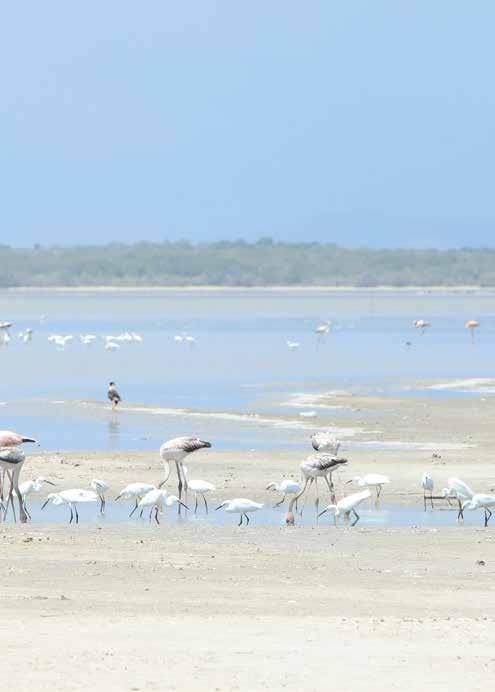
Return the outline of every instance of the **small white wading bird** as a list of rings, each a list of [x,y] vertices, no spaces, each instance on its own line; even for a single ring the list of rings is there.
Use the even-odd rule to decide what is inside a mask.
[[[339,450],[341,445],[340,441],[332,435],[328,433],[322,432],[317,432],[310,436],[312,446],[315,451],[320,452],[326,452],[331,454],[337,456]]]
[[[425,330],[431,326],[431,323],[423,319],[418,319],[413,322],[413,326],[417,329],[419,329],[422,336],[424,334]]]
[[[468,500],[472,499],[476,493],[463,481],[461,479],[454,477],[448,478],[448,487],[442,490],[442,495],[447,499],[452,496],[458,500],[459,510],[457,520],[463,519],[463,503]]]
[[[326,320],[321,324],[316,327],[315,332],[319,340],[323,339],[329,332],[333,323],[329,320]]]
[[[100,500],[100,513],[104,513],[106,501],[105,496],[105,492],[108,491],[110,486],[105,481],[98,479],[93,479],[90,484],[90,488],[97,494]]]
[[[300,347],[300,343],[294,341],[288,340],[287,339],[286,344],[290,351],[293,351],[299,348]]]
[[[376,491],[376,499],[378,500],[381,494],[383,485],[386,485],[390,483],[390,479],[386,476],[381,474],[376,474],[373,473],[364,475],[363,477],[357,476],[345,482],[348,484],[351,483],[355,483],[361,487],[374,487]]]
[[[353,526],[359,521],[360,517],[356,511],[356,507],[371,496],[370,490],[366,490],[359,493],[355,493],[345,497],[335,504],[328,505],[319,515],[320,516],[329,511],[333,511],[335,523],[337,517],[343,514],[348,520],[351,512],[355,515],[355,521],[350,525]]]
[[[170,463],[175,462],[178,481],[178,491],[179,499],[182,500],[183,475],[182,462],[188,455],[198,450],[211,447],[211,443],[200,439],[196,437],[178,437],[167,441],[161,445],[159,453],[164,466],[165,474],[165,478],[159,485],[160,489],[168,480],[170,475]],[[181,504],[179,504],[179,513],[180,515]]]
[[[67,504],[69,506],[71,514],[69,524],[73,521],[75,514],[75,523],[77,524],[79,520],[77,505],[80,503],[89,503],[98,501],[98,496],[93,491],[78,489],[70,489],[56,493],[52,493],[48,495],[46,500],[41,509],[43,510],[50,501],[55,505]]]
[[[248,499],[242,498],[235,498],[235,499],[224,501],[215,509],[218,510],[222,508],[229,513],[236,513],[240,514],[240,519],[238,526],[243,525],[243,518],[246,518],[246,525],[249,524],[249,520],[248,513],[256,512],[263,508],[263,504],[258,503]]]
[[[463,511],[466,509],[470,510],[483,509],[484,511],[484,526],[487,527],[489,519],[492,517],[492,512],[490,508],[495,506],[495,495],[477,493],[469,500],[464,502],[462,506]]]
[[[130,518],[137,509],[140,501],[149,492],[156,489],[154,485],[136,482],[129,484],[123,488],[119,494],[115,499],[115,502],[122,498],[126,500],[135,500],[135,505],[129,516]],[[142,516],[142,509],[140,516]]]
[[[198,503],[198,495],[202,496],[205,506],[206,514],[208,514],[208,504],[205,496],[210,492],[214,492],[216,488],[214,485],[206,481],[197,479],[189,479],[187,466],[183,465],[182,467],[184,474],[186,490],[191,490],[195,495],[195,506],[194,513],[197,513]]]
[[[283,480],[280,484],[275,482],[270,483],[266,486],[266,490],[270,490],[282,493],[283,495],[281,500],[274,505],[274,507],[278,507],[284,503],[287,495],[294,495],[299,493],[301,489],[300,484],[294,481],[287,480]],[[297,509],[297,503],[296,505],[296,511]]]
[[[111,381],[108,386],[107,396],[109,400],[112,404],[112,410],[114,410],[121,401],[121,397],[118,391],[117,391],[115,382]]]
[[[434,507],[433,500],[433,496],[434,482],[431,476],[426,472],[422,476],[421,483],[424,493],[424,509],[426,512],[427,503],[427,499],[430,501],[432,510]]]
[[[140,501],[138,506],[143,510],[149,506],[151,508],[149,518],[151,523],[153,512],[155,510],[155,520],[157,524],[159,524],[158,513],[163,511],[164,505],[168,507],[178,504],[182,506],[187,510],[189,509],[179,498],[173,495],[168,495],[166,491],[155,488],[147,493]]]
[[[336,458],[326,454],[319,454],[306,458],[300,465],[300,469],[304,479],[304,484],[300,492],[292,497],[289,504],[286,516],[286,523],[289,525],[294,525],[294,519],[293,508],[299,499],[314,482],[315,485],[315,511],[318,516],[319,498],[317,481],[320,477],[324,478],[330,492],[332,501],[335,502],[335,496],[332,475],[336,468],[347,463],[347,459],[341,458]]]
[[[29,519],[31,518],[30,514],[28,510],[26,501],[27,497],[31,494],[40,492],[44,484],[46,483],[55,487],[55,483],[43,477],[39,477],[35,479],[24,482],[19,485],[19,488],[26,513]]]

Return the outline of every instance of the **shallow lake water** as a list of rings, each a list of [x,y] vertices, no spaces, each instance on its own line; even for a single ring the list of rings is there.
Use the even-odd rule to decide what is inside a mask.
[[[386,395],[446,397],[489,395],[495,390],[493,355],[495,344],[495,294],[490,292],[456,293],[347,292],[262,290],[226,291],[152,291],[78,292],[0,292],[0,319],[14,322],[11,342],[0,349],[0,428],[20,429],[40,439],[44,450],[155,449],[161,440],[180,434],[209,435],[219,448],[268,449],[292,444],[331,416],[337,423],[343,411],[323,407],[317,396],[330,391]],[[112,414],[106,405],[91,409],[84,402],[99,401],[105,404],[106,384],[115,379],[130,411]],[[123,343],[115,353],[104,350],[105,336],[134,330],[144,339],[139,343]],[[51,334],[73,334],[74,340],[61,350],[47,340]],[[319,342],[313,329],[326,318],[333,321],[332,332]],[[463,323],[474,317],[481,322],[473,343]],[[422,336],[411,324],[417,317],[431,321],[432,325]],[[33,341],[24,344],[17,335],[29,326],[33,329]],[[80,343],[79,334],[93,333],[98,338],[89,347]],[[175,342],[175,335],[190,334],[196,343]],[[297,341],[301,346],[292,352],[285,341]],[[444,383],[457,380],[461,383],[444,389]],[[440,383],[438,389],[420,383]]]
[[[456,507],[439,506],[433,510],[429,509],[425,512],[422,506],[409,506],[386,504],[378,508],[357,508],[360,519],[356,526],[363,527],[407,527],[484,526],[484,516],[482,511],[466,512],[464,522],[457,522],[457,511]],[[149,525],[149,509],[145,509],[141,519],[137,510],[130,519],[129,514],[134,506],[131,502],[107,501],[105,514],[100,514],[97,505],[78,505],[79,524],[105,525],[124,524],[134,525],[138,524]],[[222,510],[215,511],[216,504],[212,502],[207,515],[201,504],[199,513],[194,514],[194,500],[188,499],[190,511],[184,513],[179,517],[176,509],[168,510],[159,515],[160,524],[179,523],[199,523],[205,525],[236,525],[239,521],[239,515],[228,513]],[[32,524],[68,524],[70,517],[70,509],[64,505],[55,506],[50,503],[41,511],[42,502],[36,500],[28,504]],[[263,509],[250,515],[250,526],[285,526],[285,508],[274,508],[268,504]],[[295,516],[296,524],[311,527],[316,526],[334,528],[333,514],[328,513],[316,520],[314,507],[309,504],[304,510],[302,518],[297,512]],[[339,528],[349,526],[342,516],[336,521]],[[7,522],[12,523],[12,517],[10,509]]]

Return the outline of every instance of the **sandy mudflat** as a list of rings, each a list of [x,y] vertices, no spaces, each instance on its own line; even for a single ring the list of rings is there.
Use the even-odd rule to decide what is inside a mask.
[[[195,523],[151,525],[5,525],[0,528],[2,587],[2,653],[0,671],[11,690],[174,690],[482,690],[492,689],[495,669],[495,523],[486,530],[480,525],[439,528],[334,528],[328,520],[317,527],[256,526],[256,516],[248,528],[236,528],[235,521],[223,526]],[[481,490],[495,488],[492,424],[495,402],[384,401],[374,400],[358,402],[368,413],[367,426],[381,428],[385,438],[473,445],[440,453],[441,458],[432,458],[432,451],[353,449],[348,452],[350,463],[337,480],[338,495],[342,494],[342,482],[352,475],[371,469],[388,473],[394,480],[386,495],[390,502],[421,506],[418,479],[427,468],[441,484],[451,475],[461,476]],[[303,441],[300,453],[203,452],[190,460],[190,473],[211,480],[218,486],[213,501],[241,495],[268,502],[274,498],[263,490],[267,482],[296,471],[304,453]],[[44,474],[63,487],[84,486],[92,476],[107,478],[114,491],[133,480],[158,481],[162,473],[158,461],[147,453],[44,454],[29,456],[24,476]]]

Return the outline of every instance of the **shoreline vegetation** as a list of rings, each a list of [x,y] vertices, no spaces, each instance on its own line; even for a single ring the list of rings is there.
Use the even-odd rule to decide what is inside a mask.
[[[14,248],[0,244],[0,260],[4,269],[0,278],[0,288],[24,290],[31,288],[87,290],[129,289],[160,290],[188,289],[193,290],[209,290],[257,288],[261,289],[359,290],[371,288],[381,290],[476,290],[495,287],[495,249],[477,249],[436,250],[343,248],[331,243],[281,243],[267,238],[254,243],[238,241],[194,245],[188,242],[139,243],[134,245],[113,244],[100,246]]]

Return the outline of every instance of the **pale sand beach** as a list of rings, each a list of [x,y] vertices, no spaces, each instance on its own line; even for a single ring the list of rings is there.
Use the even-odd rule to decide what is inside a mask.
[[[147,523],[67,526],[68,512],[60,507],[60,524],[4,525],[0,527],[2,584],[1,598],[4,653],[0,660],[0,670],[12,689],[185,690],[424,690],[473,690],[490,688],[495,670],[495,585],[495,523],[484,530],[480,511],[476,525],[458,526],[453,512],[451,526],[437,528],[346,526],[321,518],[319,525],[294,527],[257,525],[255,514],[249,527],[237,528],[237,515],[223,525],[187,521],[151,525]],[[471,443],[469,447],[439,452],[440,459],[423,449],[343,449],[350,462],[335,478],[339,498],[349,477],[371,470],[389,474],[393,482],[384,492],[386,502],[422,508],[421,474],[428,469],[441,487],[452,474],[487,492],[495,486],[495,467],[492,455],[494,401],[384,400],[363,398],[358,404],[368,411],[367,426],[382,428],[385,437],[409,441]],[[188,465],[194,477],[206,478],[218,486],[210,501],[212,512],[217,500],[243,496],[271,504],[276,498],[264,489],[268,481],[298,475],[298,463],[311,449],[303,435],[300,450],[278,453],[205,451],[192,456]],[[103,477],[111,484],[110,499],[129,481],[159,482],[164,474],[156,453],[30,453],[22,476],[46,475],[61,488],[86,487],[91,477]],[[314,511],[310,500],[306,512]]]

